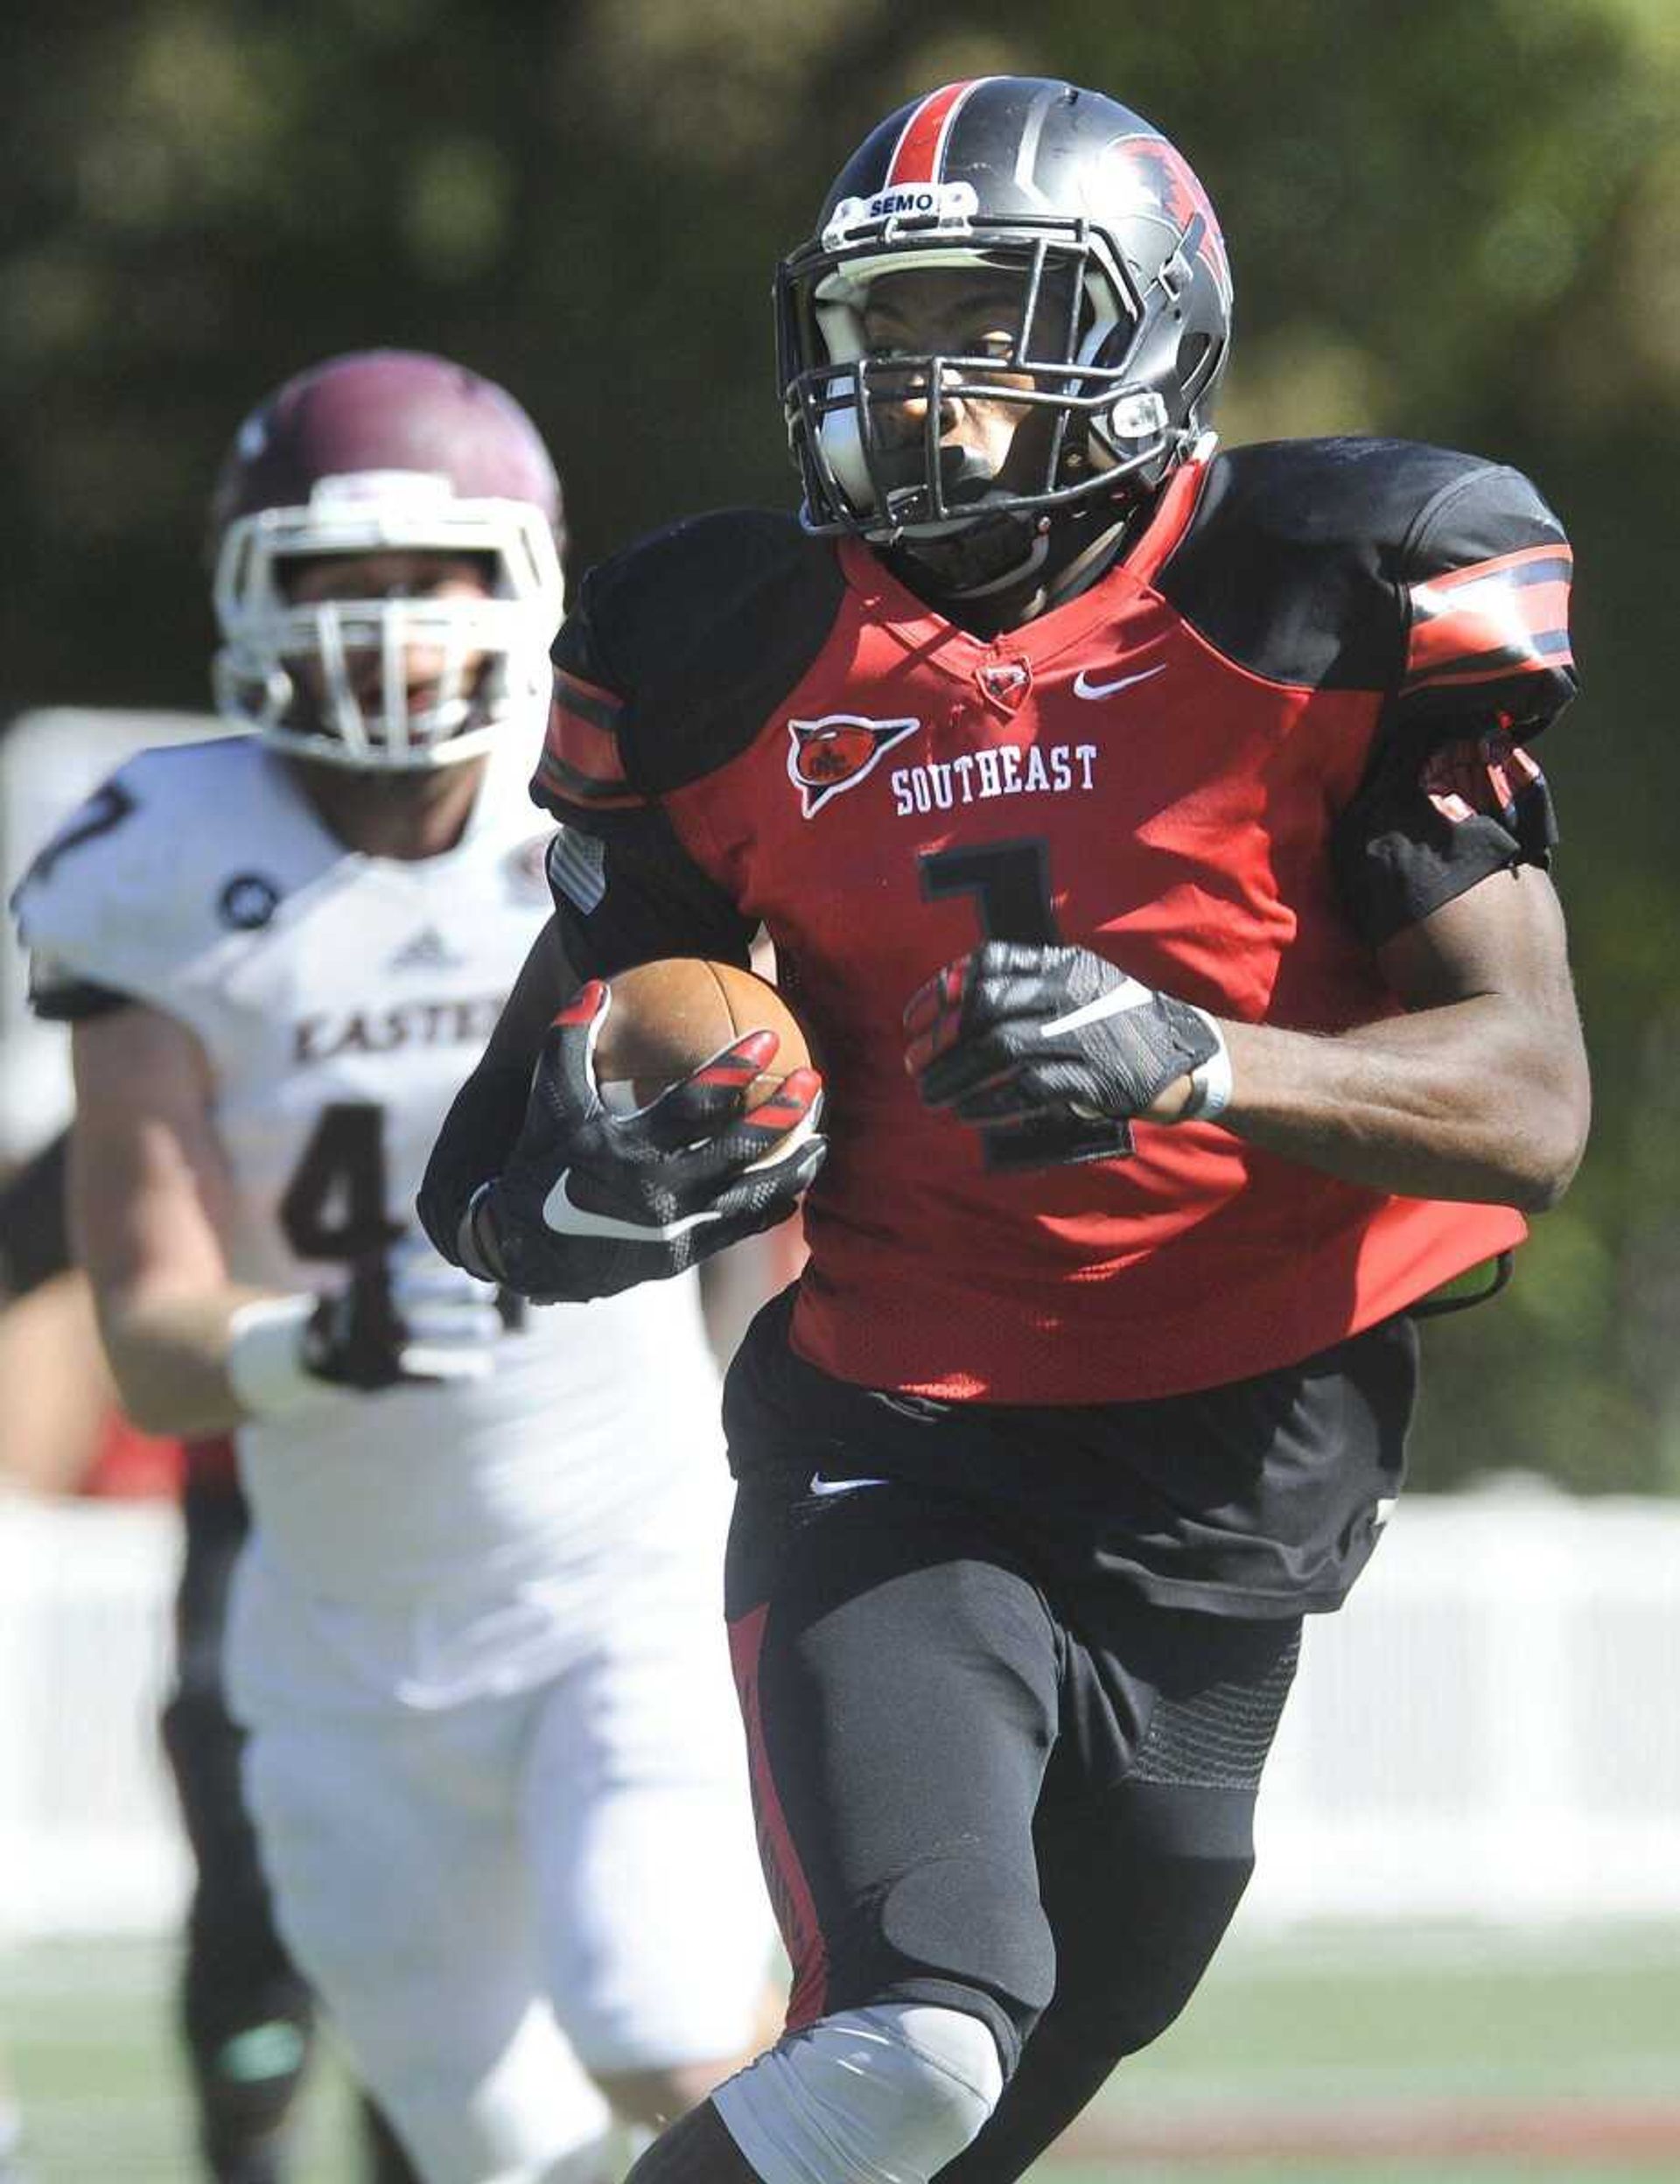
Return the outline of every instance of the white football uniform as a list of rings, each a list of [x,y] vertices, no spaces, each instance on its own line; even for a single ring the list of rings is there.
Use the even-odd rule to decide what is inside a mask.
[[[250,1731],[247,1779],[285,1937],[333,2012],[360,2070],[435,2184],[536,2178],[602,2120],[557,2028],[588,2066],[611,2071],[725,2056],[748,2045],[771,1946],[721,1621],[722,1540],[728,1510],[715,1370],[693,1276],[592,1304],[527,1312],[486,1377],[392,1391],[240,1429],[237,1446],[254,1525],[230,1615],[228,1683]],[[481,1048],[548,907],[541,856],[552,829],[530,808],[518,738],[494,750],[466,833],[451,853],[410,863],[348,853],[318,821],[285,760],[238,738],[144,752],[117,773],[49,843],[16,900],[40,1008],[73,1016],[109,990],[158,1006],[197,1033],[213,1072],[216,1120],[238,1194],[228,1249],[234,1278],[289,1291],[339,1287],[352,1256],[415,1228],[412,1201],[444,1111]]]

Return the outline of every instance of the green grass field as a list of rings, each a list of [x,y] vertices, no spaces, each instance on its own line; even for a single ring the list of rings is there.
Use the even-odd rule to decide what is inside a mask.
[[[1199,2184],[1283,2184],[1285,2179],[1480,2184],[1531,2175],[1582,2184],[1680,2175],[1680,1935],[1666,1929],[1585,1936],[1341,1935],[1290,1943],[1231,1945],[1179,2026],[1122,2074],[1055,2158],[1053,2184],[1106,2184],[1193,2176]],[[32,1946],[0,1958],[0,2049],[24,2112],[32,2184],[191,2184],[186,2120],[167,2026],[169,1951],[153,1943]],[[346,2088],[329,2065],[312,2088],[295,2184],[354,2184]]]

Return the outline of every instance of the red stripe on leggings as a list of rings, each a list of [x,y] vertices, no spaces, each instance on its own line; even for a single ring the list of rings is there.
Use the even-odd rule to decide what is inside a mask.
[[[794,2031],[822,2014],[825,2004],[830,1969],[826,1942],[820,1927],[810,1886],[795,1848],[778,1794],[764,1738],[760,1706],[759,1665],[769,1604],[764,1603],[729,1625],[730,1652],[746,1734],[760,1860],[774,1910],[794,1975],[786,2026]]]

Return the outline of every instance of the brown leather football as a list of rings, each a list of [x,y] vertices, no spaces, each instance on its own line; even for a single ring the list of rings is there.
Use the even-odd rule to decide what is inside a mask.
[[[789,1072],[811,1062],[805,1034],[777,989],[752,972],[727,963],[698,958],[668,958],[616,973],[609,980],[612,999],[595,1050],[595,1074],[604,1102],[617,1112],[643,1106],[746,1032],[765,1028],[775,1032],[780,1042],[772,1067],[754,1079],[746,1094],[749,1111],[774,1092]]]

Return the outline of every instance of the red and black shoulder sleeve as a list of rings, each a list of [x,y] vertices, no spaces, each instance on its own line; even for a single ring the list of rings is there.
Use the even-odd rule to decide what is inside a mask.
[[[1522,472],[1453,451],[1396,439],[1353,437],[1256,444],[1220,455],[1209,468],[1194,516],[1158,573],[1160,592],[1222,654],[1261,677],[1314,691],[1361,693],[1369,699],[1370,744],[1361,786],[1334,817],[1331,851],[1348,914],[1375,947],[1503,866],[1547,861],[1555,836],[1549,795],[1529,744],[1572,697],[1577,684],[1568,626],[1570,550],[1559,522]]]
[[[590,572],[553,648],[554,691],[544,746],[531,786],[532,799],[563,823],[550,850],[548,872],[570,962],[581,976],[602,975],[666,955],[701,955],[746,964],[756,925],[690,854],[662,805],[670,792],[726,763],[752,740],[780,698],[798,681],[830,633],[843,584],[834,556],[784,515],[740,509],[700,516],[657,533]]]
[[[1458,457],[1459,470],[1418,508],[1393,551],[1394,667],[1366,780],[1337,824],[1334,849],[1344,894],[1363,934],[1375,946],[1496,872],[1525,863],[1546,866],[1558,837],[1548,785],[1530,745],[1574,696],[1578,682],[1568,620],[1572,555],[1562,525],[1519,471]]]

